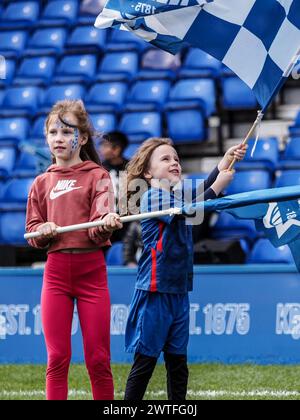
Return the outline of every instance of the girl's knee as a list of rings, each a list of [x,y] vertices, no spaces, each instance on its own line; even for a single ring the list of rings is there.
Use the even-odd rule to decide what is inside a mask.
[[[70,363],[71,359],[71,355],[70,353],[56,352],[51,352],[53,353],[49,354],[48,361],[48,372],[51,371],[57,371],[68,370]]]
[[[102,352],[98,352],[100,353],[93,353],[86,357],[86,362],[87,368],[90,373],[98,372],[99,373],[103,373],[109,371],[110,371],[110,355]]]

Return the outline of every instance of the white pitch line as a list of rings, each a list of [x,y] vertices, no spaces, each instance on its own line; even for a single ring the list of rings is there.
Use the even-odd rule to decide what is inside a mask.
[[[257,390],[241,391],[213,390],[188,391],[188,397],[193,398],[199,397],[206,398],[235,397],[235,398],[256,397],[270,397],[275,398],[300,397],[300,392],[296,391],[277,390],[259,389],[255,389]],[[16,391],[12,391],[2,390],[0,393],[0,399],[19,397],[29,398],[32,397],[45,397],[45,391],[43,390],[21,391],[23,390]],[[83,390],[69,390],[69,397],[91,397],[91,393],[87,391]],[[161,397],[166,395],[166,391],[161,390],[153,392],[147,392],[146,396],[153,398]],[[124,393],[116,392],[114,397],[123,398]]]

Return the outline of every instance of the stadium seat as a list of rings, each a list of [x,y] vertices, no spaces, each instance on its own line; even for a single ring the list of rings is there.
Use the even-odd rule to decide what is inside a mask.
[[[106,48],[107,51],[136,51],[140,52],[148,48],[149,48],[149,43],[140,38],[129,31],[125,30],[112,30],[110,38]]]
[[[161,116],[159,112],[134,112],[130,113],[124,113],[121,118],[119,126],[119,130],[124,132],[128,135],[130,142],[135,143],[141,142],[150,137],[161,137],[162,133],[162,123]]]
[[[1,32],[0,55],[4,56],[6,59],[11,58],[18,58],[21,53],[22,53],[24,48],[27,41],[27,31],[15,30],[10,31],[1,31]]]
[[[79,55],[72,55],[64,57],[60,63],[57,70],[56,74],[54,78],[54,82],[59,83],[84,83],[91,82],[94,78],[96,70],[97,61],[97,57],[95,55],[87,54],[81,54]]]
[[[300,137],[292,137],[288,140],[284,154],[281,160],[278,164],[278,168],[281,169],[287,170],[288,169],[300,169]]]
[[[222,105],[224,109],[229,110],[236,110],[253,109],[257,108],[257,101],[253,93],[249,87],[239,78],[234,76],[235,77],[222,77]]]
[[[14,147],[0,147],[0,178],[5,178],[8,176],[10,176],[15,165],[16,161],[16,148]]]
[[[18,87],[12,87],[7,89],[3,98],[2,105],[0,109],[0,116],[26,116],[31,117],[36,111],[40,104],[42,96],[42,92],[40,88],[33,86],[22,86]]]
[[[121,242],[115,242],[108,251],[106,255],[106,262],[108,266],[120,266],[124,265],[123,252],[123,243]]]
[[[113,52],[105,54],[99,68],[99,72],[96,77],[98,81],[114,81],[123,80],[127,81],[132,79],[136,74],[138,70],[138,53],[131,51],[124,51],[122,52]]]
[[[106,0],[100,0],[94,1],[88,0],[84,0],[80,2],[80,15],[78,21],[79,24],[83,24],[85,25],[90,24],[94,24],[95,20],[97,16],[102,10],[106,2]]]
[[[225,194],[230,195],[245,192],[253,191],[256,190],[267,189],[271,187],[271,177],[269,171],[259,170],[251,170],[247,171],[242,171],[236,172],[235,176],[232,182],[228,187]]]
[[[0,58],[0,88],[9,86],[11,83],[15,74],[16,66],[16,61],[12,59],[5,59],[1,57]]]
[[[80,53],[95,52],[99,53],[99,51],[103,51],[106,41],[107,35],[107,31],[97,29],[93,26],[80,26],[75,28],[69,37],[67,42],[66,47],[69,51]]]
[[[38,23],[39,26],[70,25],[75,23],[77,19],[78,6],[78,2],[75,0],[55,0],[47,3],[42,14],[42,16]]]
[[[4,188],[5,182],[4,180],[0,178],[0,202],[2,199],[2,197],[4,193]]]
[[[21,141],[25,139],[28,133],[29,123],[27,118],[1,118],[0,142],[0,146],[16,144]]]
[[[57,55],[63,52],[67,36],[66,28],[57,27],[59,28],[49,28],[37,29],[33,34],[28,43],[28,48],[25,49],[23,55],[33,56],[36,55],[42,56],[43,55]]]
[[[171,80],[175,79],[178,70],[181,64],[179,54],[175,55],[175,56],[165,51],[151,48],[145,52],[142,57],[141,64],[141,69],[136,77],[139,79],[171,79]]]
[[[46,118],[46,116],[40,116],[35,119],[31,129],[29,137],[30,137],[30,141],[33,143],[39,143],[44,142],[45,144],[45,136],[44,129]]]
[[[162,109],[168,96],[170,88],[170,82],[167,80],[139,80],[132,86],[127,97],[126,110],[135,111],[146,111],[157,110]]]
[[[191,143],[205,141],[208,137],[205,119],[205,115],[203,111],[195,109],[189,110],[171,110],[166,112],[166,118],[168,135],[176,144]]]
[[[300,170],[285,170],[278,175],[276,180],[275,182],[275,186],[276,188],[300,185]]]
[[[299,111],[296,117],[293,125],[289,126],[289,132],[291,136],[295,136],[300,137],[300,111]]]
[[[1,15],[0,25],[0,29],[8,28],[11,27],[15,29],[20,28],[27,28],[33,26],[37,20],[39,16],[40,7],[39,2],[35,1],[23,1],[19,2],[12,2],[8,4],[6,8]]]
[[[36,85],[47,86],[52,79],[53,74],[55,69],[56,61],[55,57],[45,56],[39,57],[25,57],[22,61],[18,70],[16,78],[14,80],[14,85]]]
[[[67,99],[72,100],[79,99],[83,99],[85,95],[85,89],[82,85],[76,84],[69,84],[65,85],[53,85],[47,89],[44,95],[44,100],[42,104],[41,113],[47,113],[50,109],[57,101]]]
[[[26,214],[25,210],[19,211],[14,211],[0,212],[0,234],[1,242],[5,244],[13,245],[18,246],[28,244],[24,238],[25,226]]]
[[[10,180],[6,183],[4,192],[3,201],[6,205],[13,203],[21,203],[26,204],[28,197],[29,191],[34,180],[34,177],[27,178],[16,178]],[[3,202],[0,206],[3,207]]]
[[[215,58],[203,51],[197,48],[191,48],[187,53],[179,74],[179,78],[201,77],[218,78],[221,72],[222,65],[220,61],[216,60]]]
[[[128,88],[126,83],[119,81],[114,82],[110,82],[98,83],[92,86],[87,95],[85,99],[85,103],[88,111],[91,112],[107,112],[118,111],[122,110]]]
[[[296,126],[300,126],[300,111],[299,111],[296,116],[295,120],[295,124]]]
[[[207,79],[204,78],[200,79],[182,79],[175,83],[170,92],[169,100],[164,107],[168,110],[181,109],[202,109],[207,117],[215,113],[216,111],[216,94],[214,82],[212,79]]]
[[[140,144],[138,143],[132,143],[134,144],[129,144],[129,146],[125,149],[124,153],[124,157],[129,160],[132,158],[140,146]]]
[[[236,170],[266,169],[273,173],[278,163],[279,155],[279,148],[278,139],[275,137],[268,137],[266,138],[259,138],[253,156],[251,156],[252,151],[255,144],[255,139],[250,139],[248,143],[248,149],[244,159],[242,162],[238,162],[235,166]]]
[[[221,212],[218,214],[213,216],[211,220],[211,234],[212,238],[217,239],[223,239],[227,238],[234,239],[245,239],[251,243],[258,237],[258,233],[256,229],[255,224],[253,220],[243,219],[239,219],[226,212]]]
[[[28,177],[33,177],[37,175],[38,173],[39,163],[39,159],[37,155],[29,153],[23,150],[20,154],[19,158],[18,158],[12,174],[13,177],[17,177],[21,178]]]
[[[92,122],[95,129],[98,133],[104,133],[115,130],[117,126],[117,122],[116,117],[114,113],[105,113],[97,114],[99,113],[92,114],[94,113],[90,113],[90,117]]]
[[[295,264],[290,250],[287,245],[277,248],[274,247],[268,239],[260,238],[255,244],[251,252],[248,260],[248,264],[272,264],[276,263],[291,264]]]
[[[39,143],[33,144],[28,141],[22,141],[18,146],[21,153],[21,157],[28,166],[28,168],[23,170],[18,168],[17,176],[22,178],[35,177],[37,173],[41,173],[46,171],[47,169],[52,163],[51,153],[49,147],[44,143]],[[35,169],[32,168],[34,164],[37,165]],[[25,156],[23,158],[22,155],[24,152]],[[32,157],[28,156],[31,155]]]

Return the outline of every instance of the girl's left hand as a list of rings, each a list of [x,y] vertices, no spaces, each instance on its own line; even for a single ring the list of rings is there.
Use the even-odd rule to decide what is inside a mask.
[[[99,230],[102,231],[103,227],[106,232],[112,232],[116,230],[120,229],[124,226],[123,225],[120,220],[120,216],[118,214],[114,213],[109,213],[102,219],[104,223],[104,225],[103,226],[99,226]]]
[[[239,161],[243,160],[247,151],[248,147],[248,145],[244,144],[239,144],[239,145],[231,147],[225,154],[223,158],[218,166],[219,171],[225,170],[228,169],[232,161],[235,159]]]

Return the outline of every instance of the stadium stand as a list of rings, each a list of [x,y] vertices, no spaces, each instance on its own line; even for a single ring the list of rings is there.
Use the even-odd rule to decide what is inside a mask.
[[[28,28],[33,26],[37,21],[39,16],[40,10],[40,5],[38,1],[22,1],[20,2],[10,2],[1,14],[0,27],[1,30],[13,27],[14,29],[19,28]]]
[[[104,51],[106,43],[107,34],[104,30],[102,31],[97,30],[94,26],[80,26],[74,28],[72,32],[69,36],[66,45],[67,52],[78,53],[88,53],[93,52],[98,53]]]
[[[153,80],[139,80],[133,84],[127,96],[126,109],[128,111],[148,111],[163,110],[167,98],[169,93],[170,87],[170,82],[167,80],[162,80],[157,79]]]
[[[120,81],[110,82],[97,83],[92,86],[89,91],[86,97],[85,101],[87,108],[88,112],[117,112],[122,110],[124,103],[128,87],[127,83]]]
[[[290,250],[287,245],[277,248],[272,245],[269,240],[265,239],[259,239],[254,246],[247,262],[251,264],[272,263],[278,263],[293,264],[293,258]]]
[[[123,256],[123,243],[121,242],[115,242],[111,247],[107,253],[106,258],[107,264],[113,266],[120,266],[124,265]]]
[[[162,121],[161,116],[159,112],[126,112],[122,114],[121,120],[119,126],[119,130],[127,134],[131,143],[140,143],[146,139],[150,137],[158,137],[162,136]]]
[[[125,152],[126,158],[130,159],[142,141],[151,136],[168,136],[172,138],[183,161],[184,172],[192,179],[212,170],[223,150],[241,141],[255,118],[258,104],[249,88],[226,67],[209,55],[197,49],[187,48],[175,56],[157,49],[126,31],[94,29],[93,24],[105,1],[99,0],[40,0],[2,0],[0,4],[0,29],[1,33],[0,58],[0,199],[0,243],[19,255],[28,265],[38,254],[28,248],[23,240],[25,209],[28,188],[34,177],[52,161],[44,139],[44,126],[46,114],[57,100],[81,98],[85,103],[97,133],[95,139],[98,144],[102,134],[114,130],[124,131],[128,135],[130,143]],[[245,161],[236,165],[236,178],[225,193],[230,194],[258,189],[300,184],[299,148],[300,140],[300,98],[299,89],[293,80],[277,99],[272,110],[266,115],[258,133],[259,137],[253,156],[251,152],[256,140],[251,138]],[[222,212],[211,226],[211,238],[216,239],[237,239],[243,242],[249,263],[264,262],[290,262],[289,254],[269,246],[259,237],[252,222],[238,220]],[[111,250],[107,258],[111,264],[122,264],[121,243]],[[9,234],[5,229],[8,223],[15,227]],[[24,249],[29,257],[24,259]],[[16,261],[15,257],[7,260]]]
[[[55,70],[56,62],[56,58],[48,56],[41,56],[39,57],[25,57],[20,64],[16,77],[14,79],[14,85],[29,85],[48,86],[53,76]]]

